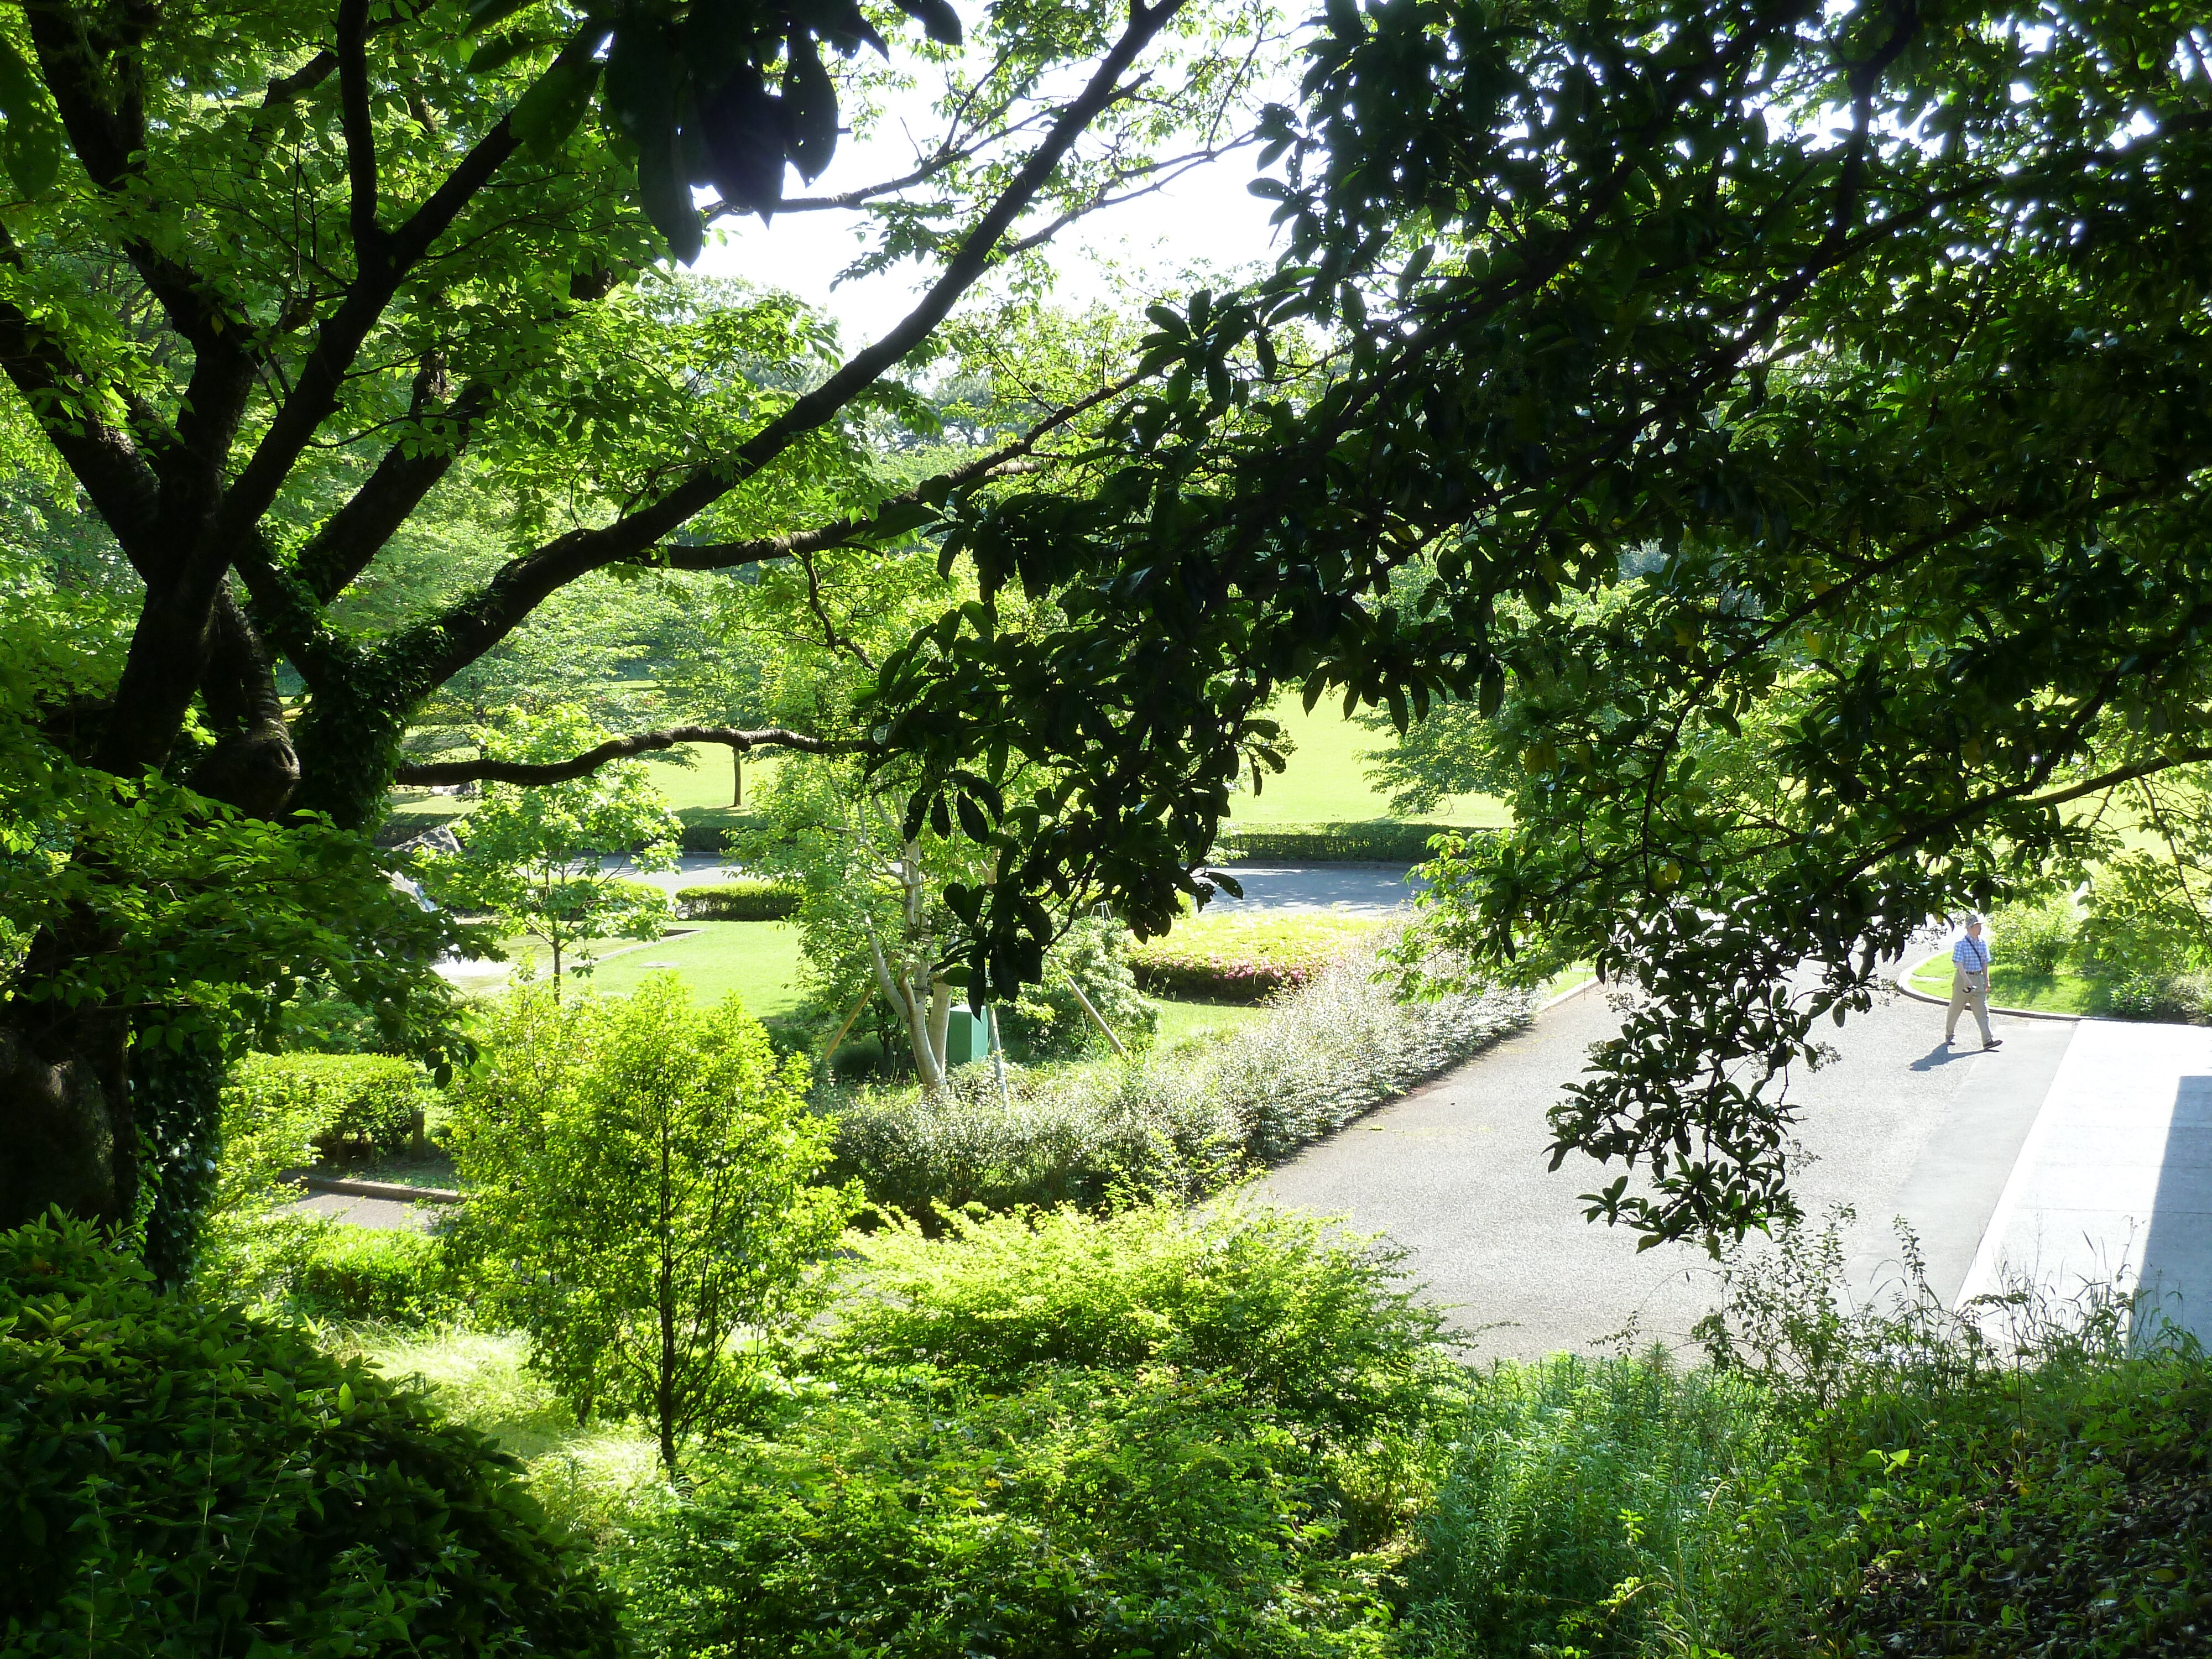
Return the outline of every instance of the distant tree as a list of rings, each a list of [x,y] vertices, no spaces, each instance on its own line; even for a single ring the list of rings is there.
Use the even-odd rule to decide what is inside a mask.
[[[823,1304],[825,1263],[859,1202],[858,1190],[817,1184],[829,1156],[831,1123],[807,1109],[805,1060],[776,1058],[763,1029],[733,998],[702,1014],[675,975],[652,975],[635,994],[616,1001],[583,996],[562,1007],[538,987],[511,993],[493,1016],[483,1061],[464,1085],[453,1121],[456,1158],[471,1198],[453,1242],[489,1306],[532,1334],[532,1359],[579,1417],[641,1418],[653,1427],[665,1467],[676,1473],[683,1443],[729,1425],[741,1411],[768,1345],[796,1330]]]
[[[601,866],[603,854],[627,853],[629,867],[645,872],[677,867],[683,828],[639,762],[617,762],[571,780],[526,787],[490,784],[481,804],[453,825],[459,852],[423,854],[418,864],[426,893],[448,908],[490,915],[502,933],[540,939],[550,952],[553,994],[557,1001],[563,972],[589,973],[590,956],[578,952],[591,941],[611,938],[658,939],[673,914],[666,894]],[[590,749],[601,738],[580,710],[566,708],[539,717],[519,716],[484,736],[482,746],[489,760],[525,766]]]

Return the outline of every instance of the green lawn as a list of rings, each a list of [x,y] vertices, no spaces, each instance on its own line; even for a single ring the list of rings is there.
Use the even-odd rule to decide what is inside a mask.
[[[681,938],[666,939],[602,963],[589,977],[592,988],[607,994],[631,993],[659,963],[677,969],[687,981],[696,1001],[712,1004],[737,991],[748,1012],[759,1018],[787,1013],[799,1006],[799,934],[784,923],[701,921],[680,924],[696,931]]]
[[[1263,1006],[1154,1000],[1152,1004],[1160,1012],[1156,1041],[1163,1049],[1224,1036],[1264,1018],[1267,1011]]]
[[[1990,1004],[1993,1006],[2061,1013],[2100,1016],[2109,1012],[2108,988],[2103,983],[2069,973],[2039,974],[1996,963],[1991,966]],[[1938,956],[1914,971],[1909,982],[1913,989],[1948,999],[1954,973],[1948,956]]]
[[[1396,817],[1385,797],[1367,782],[1368,754],[1395,744],[1395,734],[1387,729],[1377,732],[1341,717],[1341,700],[1325,699],[1308,714],[1297,696],[1287,696],[1271,712],[1297,745],[1283,774],[1268,777],[1256,799],[1246,789],[1232,796],[1232,817],[1248,824],[1361,822]],[[1424,820],[1473,827],[1499,827],[1508,820],[1504,805],[1486,797],[1470,796],[1450,799]]]
[[[1308,714],[1295,696],[1287,696],[1273,711],[1297,746],[1284,774],[1270,777],[1256,799],[1247,789],[1232,797],[1232,817],[1248,824],[1343,823],[1394,818],[1387,799],[1368,783],[1364,773],[1368,754],[1395,741],[1389,731],[1376,732],[1340,717],[1340,703],[1326,700]],[[732,806],[732,769],[728,750],[714,745],[694,745],[645,761],[672,808],[680,813],[725,812]],[[434,795],[422,790],[394,789],[391,801],[410,834],[464,811],[471,803],[452,795]],[[1471,796],[1449,800],[1425,820],[1473,827],[1499,827],[1508,820],[1504,805],[1486,797]],[[775,762],[757,757],[744,763],[748,799],[769,781]]]

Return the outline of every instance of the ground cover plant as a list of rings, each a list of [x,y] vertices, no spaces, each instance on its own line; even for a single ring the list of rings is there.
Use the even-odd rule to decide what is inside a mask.
[[[860,1181],[873,1203],[927,1214],[933,1205],[1102,1204],[1115,1193],[1199,1194],[1246,1170],[1283,1158],[1519,1027],[1534,1006],[1535,993],[1513,988],[1464,989],[1431,1001],[1403,1003],[1377,975],[1389,932],[1364,927],[1334,933],[1333,961],[1261,1013],[1202,1045],[1155,1049],[1133,1061],[1009,1070],[1004,1091],[989,1066],[968,1067],[937,1097],[910,1088],[862,1087],[825,1092],[822,1105],[836,1118],[836,1170]]]
[[[601,1574],[563,1529],[550,1524],[512,1465],[477,1433],[447,1421],[416,1391],[320,1351],[304,1332],[211,1301],[158,1291],[144,1268],[78,1222],[0,1232],[0,1639],[12,1656],[189,1653],[618,1655],[625,1650]]]

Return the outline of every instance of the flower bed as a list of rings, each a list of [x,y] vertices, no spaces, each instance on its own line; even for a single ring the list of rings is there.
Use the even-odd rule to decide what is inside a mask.
[[[1225,915],[1188,918],[1165,938],[1139,942],[1131,947],[1128,958],[1139,988],[1153,996],[1254,1004],[1312,982],[1332,963],[1359,947],[1384,924],[1370,919],[1322,912],[1268,915]]]

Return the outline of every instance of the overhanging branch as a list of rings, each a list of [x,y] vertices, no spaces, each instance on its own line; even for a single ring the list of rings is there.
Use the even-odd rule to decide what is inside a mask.
[[[549,785],[579,779],[616,760],[690,744],[720,744],[741,755],[759,747],[820,755],[857,754],[866,747],[860,741],[821,738],[781,727],[744,729],[726,726],[676,726],[614,738],[568,761],[530,763],[492,759],[404,765],[395,769],[394,782],[405,786],[434,787],[487,781],[523,786]]]

